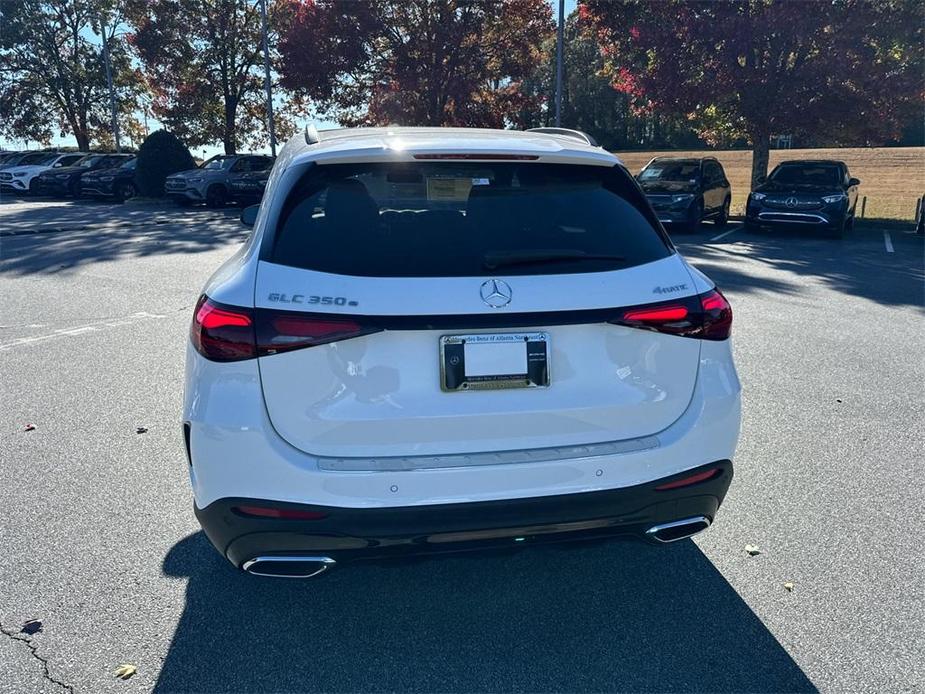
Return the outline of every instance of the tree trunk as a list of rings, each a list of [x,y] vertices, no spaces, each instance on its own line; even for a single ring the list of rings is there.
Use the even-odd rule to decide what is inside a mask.
[[[90,140],[89,136],[86,132],[79,129],[75,129],[74,134],[77,141],[78,149],[81,152],[90,152]]]
[[[223,142],[225,154],[228,155],[236,154],[236,102],[227,100],[225,104],[225,125],[223,135]]]
[[[751,189],[753,189],[763,182],[767,175],[769,164],[769,142],[770,134],[763,130],[752,136],[753,143],[752,158]]]

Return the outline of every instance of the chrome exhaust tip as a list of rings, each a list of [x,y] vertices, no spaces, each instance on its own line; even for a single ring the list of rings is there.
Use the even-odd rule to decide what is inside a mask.
[[[646,531],[646,537],[661,543],[668,543],[688,538],[706,529],[710,526],[711,522],[707,517],[701,516],[698,516],[653,526]]]
[[[259,576],[293,578],[310,578],[318,575],[326,571],[335,565],[335,560],[329,557],[307,556],[293,556],[259,556],[246,561],[241,567],[245,572]]]

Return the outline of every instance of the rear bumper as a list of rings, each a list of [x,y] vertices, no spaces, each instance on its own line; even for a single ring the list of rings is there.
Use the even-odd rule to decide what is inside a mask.
[[[646,531],[655,526],[701,515],[712,522],[732,480],[732,463],[722,459],[675,475],[628,487],[583,493],[465,503],[375,508],[349,508],[307,505],[239,498],[217,500],[202,509],[194,506],[195,514],[214,547],[237,567],[255,558],[298,554],[328,557],[340,563],[354,560],[452,552],[549,542],[596,539],[624,535],[646,538]],[[325,514],[320,520],[286,520],[246,516],[233,509],[243,504],[266,508],[303,510]],[[717,470],[713,478],[680,488],[658,491],[657,486],[707,470]]]

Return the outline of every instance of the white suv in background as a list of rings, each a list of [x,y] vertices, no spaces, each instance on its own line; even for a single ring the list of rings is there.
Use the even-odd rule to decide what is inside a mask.
[[[249,242],[211,277],[195,309],[188,352],[183,425],[197,517],[214,546],[237,567],[261,575],[310,576],[352,559],[627,534],[662,543],[685,538],[710,526],[730,483],[740,420],[740,388],[731,353],[729,304],[710,280],[687,264],[672,245],[633,178],[618,160],[580,133],[427,128],[314,130],[289,141],[274,166],[260,211],[244,210],[242,221],[255,223]]]
[[[38,175],[50,169],[73,166],[87,154],[82,152],[72,153],[38,152],[26,157],[20,161],[18,165],[0,170],[0,189],[10,190],[21,193],[37,194],[41,192],[38,188]]]

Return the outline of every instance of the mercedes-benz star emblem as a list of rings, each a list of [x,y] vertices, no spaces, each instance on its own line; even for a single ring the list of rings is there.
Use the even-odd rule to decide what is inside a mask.
[[[791,197],[786,200],[786,205],[791,208],[796,207],[798,203],[797,199],[795,197]]]
[[[484,303],[493,308],[500,308],[509,304],[512,298],[512,291],[509,285],[502,280],[491,279],[484,282],[480,288],[480,295]]]

